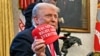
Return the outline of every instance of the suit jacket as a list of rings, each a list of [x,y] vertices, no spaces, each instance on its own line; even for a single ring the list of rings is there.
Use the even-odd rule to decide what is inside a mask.
[[[12,42],[10,49],[10,56],[33,56],[34,53],[31,49],[31,44],[33,43],[34,39],[32,36],[31,31],[35,28],[33,27],[28,29],[27,29],[17,34],[13,41]],[[57,55],[60,55],[59,49],[59,45],[58,40],[54,42],[54,47],[56,47],[55,50]],[[51,56],[49,49],[46,47],[46,53],[45,51],[46,55],[47,56]]]

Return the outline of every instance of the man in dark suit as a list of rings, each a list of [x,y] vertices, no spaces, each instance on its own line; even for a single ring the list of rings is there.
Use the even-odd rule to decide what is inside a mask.
[[[51,56],[51,52],[48,46],[44,44],[44,40],[40,39],[35,39],[32,37],[32,33],[31,33],[34,28],[37,27],[37,26],[45,23],[45,24],[49,24],[53,26],[54,26],[55,29],[59,28],[58,27],[58,16],[59,8],[53,5],[54,4],[44,3],[39,3],[33,8],[32,13],[32,22],[34,26],[35,27],[32,27],[28,29],[24,30],[21,32],[17,34],[17,35],[12,42],[10,49],[10,56],[35,56],[33,55],[40,56]],[[55,49],[55,54],[56,56],[59,55],[60,56],[60,54],[59,49]],[[58,41],[56,41],[52,44],[56,45],[55,48],[57,46],[56,43]]]

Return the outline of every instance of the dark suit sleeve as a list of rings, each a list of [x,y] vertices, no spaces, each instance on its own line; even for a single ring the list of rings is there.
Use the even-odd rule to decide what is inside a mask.
[[[33,40],[30,34],[26,32],[27,33],[21,33],[16,36],[11,45],[10,50],[10,56],[33,56],[34,53],[33,52],[31,49],[31,45],[33,41]],[[28,34],[29,34],[29,35],[28,36]]]

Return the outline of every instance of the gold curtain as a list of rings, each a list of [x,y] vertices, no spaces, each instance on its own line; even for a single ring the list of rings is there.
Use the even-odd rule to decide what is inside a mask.
[[[9,53],[9,49],[11,41],[14,35],[14,30],[13,23],[13,19],[12,6],[12,1],[10,0],[0,0],[0,56],[10,56]]]

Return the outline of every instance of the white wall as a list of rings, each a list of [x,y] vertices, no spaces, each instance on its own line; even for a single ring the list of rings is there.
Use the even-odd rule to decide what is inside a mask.
[[[72,46],[72,47],[68,49],[68,53],[67,56],[85,56],[89,53],[93,51],[93,43],[94,33],[95,29],[94,31],[96,18],[97,6],[97,0],[90,0],[90,26],[91,30],[90,28],[90,33],[73,33],[70,35],[75,36],[76,36],[80,38],[82,42],[82,45],[80,46],[76,45],[76,44]],[[62,40],[60,40],[60,48],[62,44]],[[63,32],[62,32],[61,35],[65,33]]]

